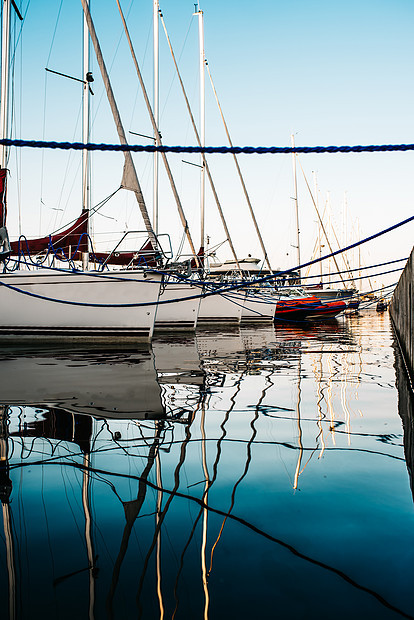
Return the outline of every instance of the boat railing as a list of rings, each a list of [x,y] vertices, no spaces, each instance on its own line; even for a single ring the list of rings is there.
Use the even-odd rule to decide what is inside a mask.
[[[159,263],[166,263],[172,258],[173,254],[170,236],[166,233],[163,233],[155,236],[157,247],[153,248],[152,243],[149,243],[149,239],[142,245],[140,250],[134,252],[134,258],[130,260],[126,267],[131,266],[138,257],[142,258],[144,263],[146,258],[150,258],[153,259],[155,254],[155,260]],[[132,235],[145,233],[147,231],[140,231],[133,230],[125,232],[119,241],[102,263],[101,268],[104,269],[108,263],[110,263],[112,258],[116,255],[128,254],[128,252],[120,250],[119,249],[127,237]],[[161,237],[166,237],[168,242],[168,249],[164,250],[159,240]]]

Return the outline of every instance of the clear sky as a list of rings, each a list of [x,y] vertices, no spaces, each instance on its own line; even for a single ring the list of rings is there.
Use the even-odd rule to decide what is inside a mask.
[[[410,0],[328,2],[324,0],[259,3],[206,0],[199,5],[204,13],[206,55],[234,145],[289,146],[292,133],[298,146],[413,143],[414,80],[413,4]],[[15,56],[13,138],[81,141],[81,84],[45,73],[45,67],[82,78],[82,11],[80,1],[23,0],[19,5],[25,17]],[[414,153],[302,155],[298,159],[313,191],[316,178],[321,211],[327,204],[340,244],[368,236],[413,214],[414,180]],[[16,238],[20,211],[22,232],[29,236],[44,234],[75,217],[81,208],[80,153],[55,152],[26,149],[11,151],[9,194],[10,235]],[[245,155],[238,158],[274,269],[296,266],[292,162],[290,155]],[[115,0],[92,1],[91,11],[126,130],[151,135],[151,127],[125,40]],[[262,256],[230,155],[212,155],[209,160],[217,190],[238,255]],[[160,4],[195,115],[199,119],[197,22],[192,1],[166,0]],[[163,33],[160,26],[160,127],[165,145],[196,145]],[[152,92],[152,1],[125,0],[122,4],[150,96]],[[199,156],[174,155],[169,158],[195,243],[199,246],[199,172],[181,159],[198,163]],[[143,229],[133,197],[124,190],[107,204],[93,226],[98,240],[100,229]],[[413,223],[363,247],[362,262],[369,264],[407,257],[413,246]],[[97,154],[93,156],[92,204],[96,204],[119,187],[123,163],[121,154]],[[93,52],[92,142],[118,142]],[[299,165],[298,176],[302,262],[311,259],[317,234],[316,214]],[[176,249],[182,236],[173,198],[162,170],[160,181],[160,232],[168,232]],[[206,144],[226,145],[226,137],[206,75]],[[144,154],[134,156],[148,208],[152,214],[152,156]],[[211,192],[207,187],[207,233],[213,246],[225,239]],[[221,260],[231,258],[229,246],[222,246],[217,254]],[[376,285],[397,280],[393,275],[377,279]],[[348,257],[355,267],[359,258],[355,252]],[[139,144],[146,140],[130,137]]]

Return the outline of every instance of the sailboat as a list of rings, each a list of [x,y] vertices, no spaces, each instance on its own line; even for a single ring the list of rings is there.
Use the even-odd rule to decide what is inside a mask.
[[[268,295],[263,295],[257,290],[245,290],[249,283],[245,281],[245,261],[250,267],[252,263],[249,258],[241,262],[237,257],[205,156],[202,152],[202,160],[200,182],[200,250],[198,255],[203,262],[204,272],[207,277],[204,287],[204,294],[202,299],[198,316],[198,326],[205,326],[217,324],[238,325],[241,321],[256,322],[268,322],[274,319],[276,300]],[[225,282],[221,282],[217,275],[221,276],[209,263],[208,256],[205,251],[205,179],[206,173],[217,206],[227,240],[233,254],[233,260],[224,265],[226,271],[234,271],[238,280],[237,284],[246,285],[238,291],[225,292]],[[198,21],[199,49],[200,103],[200,127],[198,131],[180,74],[163,18],[161,17],[167,40],[185,101],[197,143],[202,148],[205,144],[205,71],[208,67],[205,56],[204,43],[204,28],[203,13],[199,3],[195,6],[195,15]],[[243,180],[242,181],[249,208],[265,254],[269,269],[270,267],[267,257]],[[233,277],[226,284],[236,284]],[[215,290],[220,294],[214,295]]]
[[[316,295],[323,303],[342,300],[351,300],[358,292],[353,281],[352,286],[346,286],[339,268],[335,255],[333,258],[334,263],[343,283],[342,287],[325,286],[323,282],[322,269],[322,262],[321,267],[320,280],[319,284],[308,285],[304,286],[305,291],[312,295]],[[322,233],[331,254],[333,253],[333,249],[321,216],[318,208],[317,199],[317,186],[315,190],[316,200],[310,189],[307,179],[303,173],[306,185],[310,194],[312,202],[318,218],[319,228],[318,240],[319,250],[319,257],[321,260],[321,245]],[[296,173],[296,159],[297,155],[293,153],[294,186],[295,192],[296,217],[298,253],[298,264],[300,264],[299,237],[298,200]],[[344,257],[348,270],[352,277],[352,272],[345,255]],[[339,242],[337,236],[333,227],[331,228],[339,248]],[[291,135],[292,147],[294,147],[294,137]]]
[[[223,294],[222,284],[214,283],[193,277],[191,284],[199,287],[198,293],[201,298],[197,321],[197,326],[205,326],[217,324],[230,325],[238,325],[241,319],[244,291],[240,298],[235,301],[228,296]],[[203,13],[197,5],[195,15],[198,16],[199,32],[200,94],[200,107],[201,129],[197,129],[186,92],[163,17],[156,2],[157,15],[160,19],[165,32],[168,45],[190,119],[198,145],[202,146],[205,142],[204,131],[204,61]],[[205,179],[205,173],[207,173],[217,205],[220,211],[217,195],[211,177],[204,154],[202,154],[202,159],[200,187],[200,248],[198,252],[193,252],[193,257],[189,262],[189,267],[200,277],[206,271],[204,213]],[[160,305],[157,315],[156,322],[163,310]],[[155,133],[156,139],[159,144],[159,136]],[[230,238],[227,230],[226,237]],[[184,226],[187,235],[187,227]]]
[[[200,288],[190,281],[178,276],[173,266],[167,269],[160,295],[160,302],[157,308],[154,330],[159,331],[171,330],[178,331],[192,331],[196,328],[201,298],[200,293]],[[159,129],[159,9],[157,0],[153,1],[153,32],[154,54],[154,96],[153,107],[150,103],[126,22],[119,0],[116,0],[127,39],[150,119],[153,127],[154,143],[158,146],[162,146],[161,135]],[[188,225],[171,170],[165,153],[161,153],[162,158],[184,231],[189,243],[193,256],[192,262],[196,268],[199,260],[195,255],[195,251]],[[159,153],[155,151],[153,170],[153,226],[156,234],[158,234],[159,221],[158,206],[158,181],[158,163]],[[181,270],[184,265],[178,265]]]
[[[142,264],[156,266],[159,247],[150,223],[130,152],[125,154],[125,162],[123,184],[133,189],[138,202],[148,235],[148,240],[141,254],[137,251],[133,256],[132,269],[122,269],[107,271],[100,269],[82,270],[75,261],[82,259],[87,268],[89,260],[87,226],[90,213],[84,208],[78,219],[68,228],[56,235],[30,241],[22,238],[15,242],[9,243],[6,225],[6,150],[3,146],[1,188],[1,215],[3,247],[0,257],[3,263],[3,271],[0,276],[0,297],[2,312],[0,323],[0,334],[3,340],[28,339],[84,341],[88,340],[101,341],[115,338],[119,340],[147,341],[151,339],[162,277],[160,273],[142,268]],[[6,108],[2,125],[2,137],[7,137],[7,110],[9,58],[8,50],[3,45],[2,70],[2,108]],[[10,10],[3,11],[3,32],[8,37],[10,22]],[[120,259],[118,254],[112,253],[105,258],[102,267]],[[50,261],[48,267],[44,255],[41,260],[31,254],[44,251]],[[116,103],[111,100],[113,111],[116,118]],[[113,94],[108,78],[107,91]],[[5,4],[10,9],[10,0],[5,0]],[[61,267],[63,259],[68,267]],[[95,255],[94,259],[99,261],[100,257]]]

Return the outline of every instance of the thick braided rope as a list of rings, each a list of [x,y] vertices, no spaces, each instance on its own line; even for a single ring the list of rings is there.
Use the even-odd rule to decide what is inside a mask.
[[[312,153],[352,153],[373,152],[414,151],[414,144],[376,145],[333,146],[293,147],[279,147],[273,146],[261,147],[246,146],[242,147],[210,146],[201,147],[197,146],[167,146],[118,144],[63,142],[31,140],[1,139],[0,144],[7,146],[59,149],[67,150],[112,151],[183,153],[232,154],[278,154],[301,153],[305,154]]]

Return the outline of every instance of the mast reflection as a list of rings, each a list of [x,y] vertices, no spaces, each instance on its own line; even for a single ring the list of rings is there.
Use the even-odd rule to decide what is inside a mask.
[[[351,447],[355,459],[359,447],[347,444],[353,441],[352,405],[361,371],[353,356],[361,356],[354,334],[342,323],[325,326],[242,329],[230,333],[198,332],[194,336],[154,340],[150,349],[139,351],[81,351],[6,352],[0,355],[2,412],[2,504],[8,506],[8,518],[2,517],[10,551],[0,574],[4,592],[7,588],[9,617],[22,619],[35,615],[46,599],[52,603],[48,618],[160,618],[217,617],[218,610],[235,607],[239,616],[244,609],[232,584],[237,574],[248,602],[267,580],[283,579],[285,565],[293,575],[303,565],[313,584],[325,574],[389,608],[384,596],[346,572],[320,541],[316,552],[309,540],[298,535],[304,514],[308,523],[310,490],[322,485],[336,454]],[[42,558],[42,575],[37,577],[40,554]],[[248,591],[256,570],[253,595]],[[313,523],[324,516],[316,512]],[[246,572],[246,557],[252,570]]]

